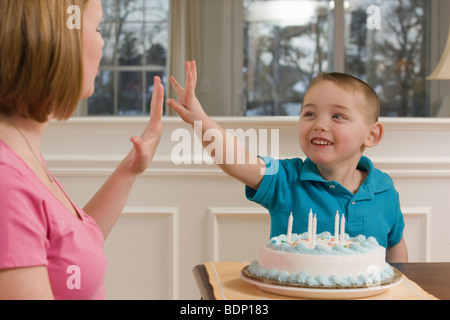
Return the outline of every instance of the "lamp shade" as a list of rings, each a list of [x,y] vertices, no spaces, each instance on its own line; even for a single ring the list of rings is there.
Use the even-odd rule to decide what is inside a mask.
[[[431,75],[427,77],[427,80],[450,80],[450,31],[449,34],[445,49],[441,59],[438,65],[434,71]]]

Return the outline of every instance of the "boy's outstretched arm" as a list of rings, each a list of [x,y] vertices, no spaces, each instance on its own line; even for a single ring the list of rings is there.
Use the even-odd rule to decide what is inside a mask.
[[[206,131],[213,132],[216,139],[220,137],[222,141],[214,145],[223,147],[213,149],[210,155],[221,169],[227,174],[237,179],[255,190],[259,187],[265,172],[265,164],[263,160],[252,154],[245,148],[236,137],[228,133],[207,115],[195,95],[195,91],[197,80],[197,73],[195,61],[185,63],[186,73],[186,81],[184,89],[173,76],[169,79],[178,97],[178,102],[173,99],[168,99],[167,103],[172,109],[176,111],[185,122],[194,126],[194,123],[200,121],[202,130],[200,139],[205,149],[212,142],[202,139]],[[240,160],[245,158],[245,161]]]

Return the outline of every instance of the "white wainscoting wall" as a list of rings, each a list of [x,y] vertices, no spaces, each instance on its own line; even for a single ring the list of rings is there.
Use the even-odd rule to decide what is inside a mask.
[[[215,165],[210,165],[195,158],[192,163],[174,164],[174,160],[182,160],[171,153],[181,142],[171,136],[180,127],[194,139],[193,130],[178,118],[167,117],[163,119],[164,127],[163,136],[153,163],[137,182],[121,217],[104,245],[108,260],[106,287],[108,299],[199,299],[200,295],[192,274],[192,268],[206,261],[250,261],[257,258],[259,248],[269,237],[269,217],[265,209],[246,200],[243,185],[222,173]],[[393,177],[399,194],[406,224],[405,237],[411,261],[450,261],[450,124],[450,119],[384,119],[385,135],[380,145],[366,152],[376,166]],[[42,151],[49,167],[64,186],[67,192],[78,205],[83,206],[103,183],[131,147],[129,137],[139,135],[146,124],[146,118],[93,118],[73,118],[66,122],[52,122],[44,137]],[[267,130],[268,135],[279,129],[279,158],[304,157],[298,144],[297,131],[297,118],[273,118],[216,118],[223,128]]]

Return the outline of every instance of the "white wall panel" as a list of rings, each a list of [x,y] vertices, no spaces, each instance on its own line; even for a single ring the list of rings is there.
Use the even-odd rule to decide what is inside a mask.
[[[423,207],[424,208],[410,207],[408,208],[402,208],[405,222],[404,238],[408,249],[409,262],[426,262],[430,261],[431,233],[431,208]]]
[[[210,251],[210,260],[213,261],[229,262],[236,261],[251,261],[257,258],[262,244],[269,240],[270,232],[270,216],[266,209],[258,208],[249,208],[224,207],[220,208],[210,208],[210,216],[211,222],[209,243],[211,244]]]
[[[106,299],[178,299],[178,259],[179,255],[178,248],[178,208],[159,208],[149,207],[133,208],[127,207],[121,216],[105,244],[105,250],[108,261],[108,265],[106,277]]]

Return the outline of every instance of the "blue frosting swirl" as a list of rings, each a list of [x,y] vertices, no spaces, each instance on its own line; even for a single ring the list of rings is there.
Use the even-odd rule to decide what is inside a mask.
[[[313,248],[305,246],[303,243],[296,241],[306,240],[308,236],[307,232],[302,234],[293,234],[291,238],[291,243],[295,243],[297,244],[294,246],[286,242],[287,238],[286,235],[281,235],[277,237],[273,237],[267,245],[268,248],[282,252],[306,254],[317,255],[346,255],[366,253],[376,250],[379,246],[377,240],[373,237],[366,238],[364,235],[359,235],[355,237],[351,237],[347,234],[345,234],[344,240],[352,242],[348,247],[337,244],[330,248],[318,243]],[[324,239],[331,239],[332,237],[329,232],[324,232],[316,236],[317,238]]]
[[[284,283],[292,283],[317,287],[341,287],[369,285],[376,285],[383,281],[391,279],[394,275],[394,271],[390,265],[386,262],[384,270],[374,270],[373,272],[366,274],[362,274],[357,277],[352,276],[344,277],[336,275],[332,275],[328,277],[322,275],[316,276],[312,276],[305,272],[301,272],[296,274],[290,274],[286,271],[268,270],[259,266],[258,261],[254,260],[249,266],[248,271],[256,276]]]

